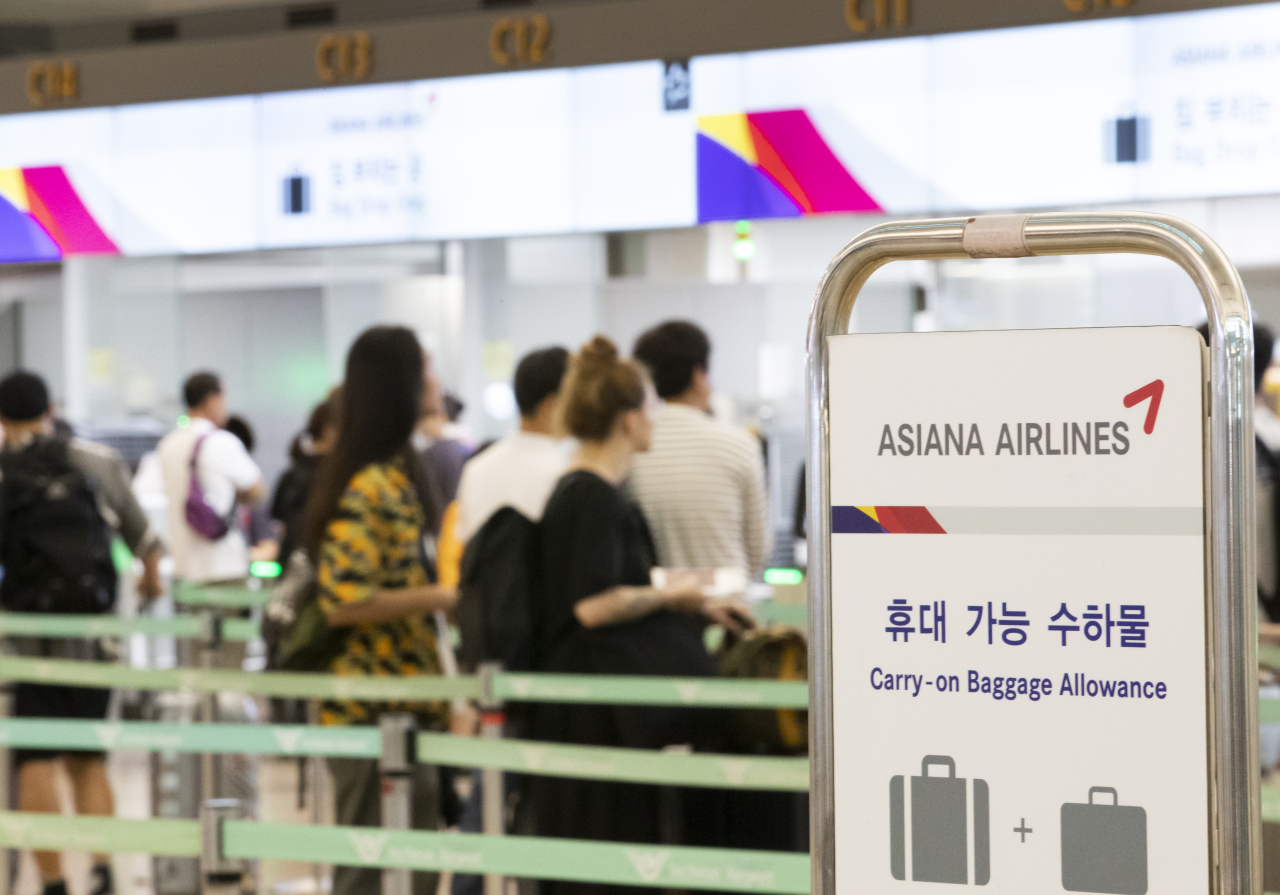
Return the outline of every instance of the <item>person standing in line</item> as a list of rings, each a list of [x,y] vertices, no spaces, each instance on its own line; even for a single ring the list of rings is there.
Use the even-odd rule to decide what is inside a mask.
[[[572,439],[564,438],[560,418],[561,386],[568,364],[568,352],[560,346],[530,352],[517,365],[513,385],[520,416],[519,429],[491,446],[463,466],[457,498],[459,503],[456,535],[465,545],[495,512],[506,505],[515,508],[531,521],[539,521],[546,503],[558,480],[568,467],[575,445]]]
[[[772,547],[772,532],[768,524],[765,476],[759,443],[748,433],[711,417],[712,390],[709,376],[710,342],[703,329],[688,321],[668,321],[643,333],[634,345],[633,356],[648,369],[664,405],[654,428],[652,450],[636,459],[629,486],[653,531],[659,563],[665,567],[708,569],[731,567],[739,569],[749,578],[761,572]]]
[[[457,422],[465,406],[461,400],[451,394],[443,393],[420,423],[414,438],[415,448],[438,492],[443,505],[448,505],[456,498],[463,468],[476,447],[466,436],[466,429]]]
[[[117,452],[97,444],[55,434],[47,388],[39,376],[18,371],[0,381],[0,421],[5,433],[0,459],[0,560],[5,566],[0,602],[4,609],[47,612],[109,612],[115,602],[117,579],[111,556],[111,536],[118,534],[144,567],[136,588],[142,600],[151,600],[162,592],[158,566],[162,546],[131,490],[128,470]],[[60,763],[70,779],[76,813],[86,816],[114,816],[114,801],[102,751],[16,749],[13,756],[18,778],[18,808],[24,812],[61,813],[56,770]],[[14,717],[103,720],[107,714],[110,691],[105,689],[22,682],[14,686]],[[13,643],[20,655],[91,660],[104,659],[97,640],[13,637]],[[34,851],[45,895],[66,895],[67,889],[58,852]],[[114,891],[109,854],[94,854],[89,895],[108,895]]]
[[[560,418],[561,386],[568,364],[568,351],[558,346],[534,351],[522,358],[515,371],[513,388],[520,414],[519,429],[475,455],[463,467],[457,498],[446,514],[446,520],[453,519],[452,536],[464,549],[499,509],[510,506],[531,523],[538,523],[555,484],[567,469],[577,443],[564,437]],[[472,776],[472,790],[464,807],[459,827],[461,832],[482,832],[482,774],[477,769]],[[483,889],[482,875],[455,873],[452,880],[452,895],[480,895]],[[501,542],[511,562],[522,562],[521,550],[536,547],[535,538],[528,541]],[[518,784],[510,778],[507,782],[508,798]],[[508,722],[518,727],[523,715],[512,715]],[[522,731],[509,729],[509,735],[519,736]],[[458,733],[474,732],[464,726]],[[524,530],[535,531],[531,525],[524,525]],[[441,549],[442,561],[447,552]]]
[[[189,424],[167,434],[157,447],[167,500],[167,537],[174,562],[174,577],[192,583],[233,582],[247,577],[249,560],[245,536],[232,521],[237,504],[254,504],[264,500],[266,491],[261,472],[238,437],[222,429],[228,418],[226,397],[220,378],[212,372],[200,372],[190,376],[182,386]],[[200,486],[205,504],[224,522],[219,533],[198,531],[190,524],[187,504],[193,482]]]
[[[302,542],[303,514],[318,465],[332,448],[337,436],[337,409],[341,392],[340,387],[334,389],[326,399],[313,408],[304,431],[295,437],[289,448],[290,467],[278,478],[271,504],[271,515],[281,526],[281,537],[277,560],[283,568],[287,569],[290,558]]]
[[[248,543],[250,561],[276,561],[279,554],[279,536],[278,525],[263,501],[251,504],[239,506],[236,511],[237,522]],[[237,437],[244,446],[251,458],[256,448],[256,435],[249,421],[240,415],[230,415],[223,428]]]
[[[427,525],[425,476],[410,444],[414,428],[439,397],[426,354],[408,328],[383,326],[369,329],[354,342],[348,354],[336,443],[318,469],[306,510],[306,547],[316,559],[319,602],[331,627],[345,630],[344,644],[329,670],[336,675],[361,676],[440,675],[441,667],[431,613],[454,607],[456,590],[429,584],[421,541]],[[381,791],[376,759],[329,758],[334,785],[336,822],[344,825],[381,826]],[[321,710],[322,725],[373,725],[382,712],[413,712],[426,728],[443,729],[448,722],[445,704],[325,702]],[[441,813],[440,775],[437,767],[419,763],[413,769],[413,828],[438,830]],[[380,870],[339,866],[334,873],[332,895],[363,895],[380,889]],[[414,895],[435,895],[438,873],[414,873]]]
[[[575,674],[664,675],[695,678],[716,676],[716,668],[702,641],[705,624],[718,623],[736,629],[747,620],[739,602],[707,598],[699,587],[675,586],[659,589],[649,583],[655,561],[652,539],[642,514],[620,489],[637,455],[649,450],[657,399],[641,365],[620,358],[612,341],[598,335],[572,359],[563,389],[563,418],[569,433],[580,440],[579,454],[546,503],[541,524],[542,574],[538,671]],[[529,783],[539,836],[656,844],[661,838],[659,787],[637,784],[535,776]],[[536,704],[532,720],[533,739],[576,744],[657,749],[673,745],[714,746],[723,734],[723,717],[718,711],[687,707],[612,706],[579,704]],[[624,887],[548,881],[541,883],[545,895],[583,895],[621,891]]]
[[[632,355],[646,366],[664,403],[654,430],[652,449],[637,460],[628,486],[653,530],[659,565],[707,570],[727,567],[740,570],[748,580],[761,573],[773,542],[768,520],[764,470],[759,442],[748,433],[711,417],[710,342],[703,329],[688,321],[668,321],[641,334]],[[677,814],[668,819],[680,844],[714,846],[752,843],[739,831],[741,818],[764,812],[772,816],[790,817],[789,794],[690,789],[682,792]]]

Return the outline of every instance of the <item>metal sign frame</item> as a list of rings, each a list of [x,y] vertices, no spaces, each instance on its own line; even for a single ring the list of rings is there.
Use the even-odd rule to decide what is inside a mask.
[[[1250,306],[1238,273],[1223,251],[1201,230],[1174,217],[1147,213],[1043,213],[891,222],[868,229],[845,246],[828,267],[818,287],[808,334],[808,510],[810,551],[809,584],[812,895],[835,895],[834,763],[831,603],[830,428],[827,336],[847,334],[855,301],[871,274],[891,261],[1130,253],[1162,256],[1178,264],[1194,281],[1204,301],[1210,325],[1209,406],[1206,597],[1208,732],[1209,841],[1210,891],[1216,895],[1263,895],[1257,734],[1256,601],[1252,330]]]

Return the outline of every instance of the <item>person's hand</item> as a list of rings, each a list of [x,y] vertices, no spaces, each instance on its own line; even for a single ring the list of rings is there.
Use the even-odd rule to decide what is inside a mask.
[[[143,572],[136,583],[136,590],[138,594],[144,601],[149,602],[159,597],[163,591],[162,580],[157,566],[153,564],[145,564]]]
[[[712,623],[723,626],[727,630],[735,634],[741,634],[750,629],[755,627],[755,621],[748,606],[744,601],[734,598],[705,598],[702,612]]]
[[[431,612],[439,611],[443,612],[450,618],[455,612],[459,597],[459,592],[457,586],[428,585],[425,593],[426,611]]]
[[[465,707],[451,712],[449,722],[449,729],[451,734],[457,736],[474,737],[478,730],[480,716],[474,705],[468,702]]]

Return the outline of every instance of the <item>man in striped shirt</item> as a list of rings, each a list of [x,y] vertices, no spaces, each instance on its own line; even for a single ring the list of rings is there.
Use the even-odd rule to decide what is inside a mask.
[[[772,547],[772,533],[768,526],[764,470],[760,445],[748,432],[715,420],[710,413],[712,391],[708,373],[710,344],[705,332],[689,321],[669,321],[646,331],[637,341],[632,354],[649,369],[664,406],[654,430],[650,452],[636,455],[629,486],[652,530],[659,562],[663,567],[708,569],[726,567],[740,568],[749,578],[759,574]]]

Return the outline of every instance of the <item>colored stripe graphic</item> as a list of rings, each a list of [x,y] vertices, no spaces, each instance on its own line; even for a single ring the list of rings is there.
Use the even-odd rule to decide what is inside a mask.
[[[850,173],[826,141],[805,110],[795,109],[766,112],[707,116],[698,118],[697,151],[698,209],[699,222],[770,217],[785,217],[828,212],[880,212],[881,206]]]
[[[76,192],[63,169],[57,166],[23,169],[32,214],[54,238],[66,254],[119,254],[119,249],[95,221]]]
[[[843,165],[821,135],[807,113],[801,109],[747,114],[751,134],[761,166],[784,186],[807,212],[878,212],[883,210]],[[782,170],[774,168],[775,160],[790,181],[782,179]]]
[[[1201,536],[1204,530],[1203,509],[1198,507],[874,507],[832,506],[832,533],[948,534],[961,535],[1118,535],[1158,536]]]
[[[24,262],[57,260],[68,255],[89,254],[120,254],[119,249],[94,218],[78,194],[63,168],[56,166],[0,169],[0,262]]]
[[[886,506],[865,507],[857,506],[832,506],[832,533],[857,533],[861,534],[880,533],[903,534],[943,534],[947,533],[926,507]]]

